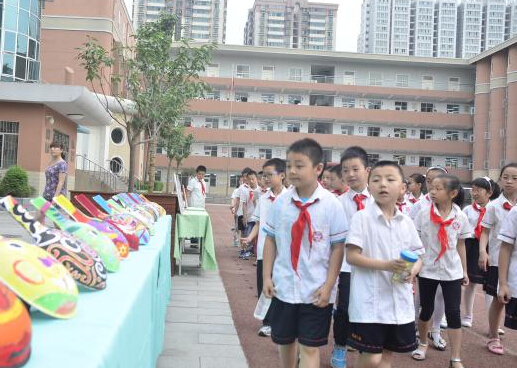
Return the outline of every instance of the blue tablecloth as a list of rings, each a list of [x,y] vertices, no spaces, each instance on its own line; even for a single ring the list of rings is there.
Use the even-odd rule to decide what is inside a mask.
[[[94,292],[81,290],[79,297],[77,316],[69,320],[60,320],[47,317],[39,312],[32,313],[33,336],[32,341],[32,355],[25,368],[83,368],[132,368],[154,368],[163,347],[166,309],[170,296],[171,284],[170,269],[171,217],[167,216],[160,219],[155,226],[155,232],[149,245],[140,247],[140,251],[131,253],[129,258],[123,261],[119,272],[108,275],[106,290]]]

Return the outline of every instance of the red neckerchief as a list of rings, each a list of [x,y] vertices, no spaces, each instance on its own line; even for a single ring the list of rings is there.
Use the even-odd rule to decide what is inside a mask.
[[[332,193],[338,196],[340,196],[346,192],[344,192],[336,189],[332,191]]]
[[[418,203],[418,199],[414,198],[415,197],[411,197],[407,199],[413,204],[415,204],[417,201]]]
[[[293,225],[291,231],[291,236],[292,240],[291,245],[291,263],[294,270],[296,274],[298,274],[297,270],[301,246],[302,240],[303,235],[306,224],[308,228],[308,234],[310,249],[312,248],[313,233],[310,215],[306,209],[318,201],[318,198],[312,202],[304,204],[300,201],[292,199],[293,203],[300,211],[297,221]]]
[[[366,195],[362,194],[357,194],[353,197],[353,201],[356,203],[357,207],[357,211],[363,210],[365,207],[364,203],[363,202],[364,199],[368,198]]]
[[[261,193],[265,193],[269,190],[268,189],[261,188]]]
[[[202,194],[205,195],[206,195],[204,180],[200,179],[197,180],[200,182],[201,186]]]
[[[478,219],[477,222],[475,229],[475,237],[479,240],[481,235],[482,229],[481,222],[486,212],[486,207],[479,207],[475,201],[472,206],[475,211],[479,213]]]
[[[435,213],[434,208],[434,204],[431,204],[430,213],[430,219],[432,223],[439,225],[438,235],[438,239],[440,243],[441,249],[439,254],[435,260],[435,262],[439,260],[445,253],[447,249],[448,245],[448,233],[447,235],[446,227],[450,225],[455,219],[455,217],[445,221],[439,216]]]
[[[503,207],[506,211],[510,211],[511,210],[513,206],[509,203],[511,202],[506,201],[503,205]]]
[[[403,212],[403,207],[407,204],[404,202],[397,202],[396,204],[398,208],[401,211],[399,212]]]
[[[253,201],[254,195],[254,190],[250,188],[249,197],[249,201]]]

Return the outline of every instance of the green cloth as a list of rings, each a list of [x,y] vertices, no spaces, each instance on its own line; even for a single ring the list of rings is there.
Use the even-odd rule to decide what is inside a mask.
[[[193,209],[188,208],[181,214],[177,214],[176,219],[174,243],[174,256],[179,262],[181,259],[181,250],[179,242],[180,238],[203,238],[203,251],[201,267],[205,270],[218,270],[215,251],[212,228],[210,217],[208,213],[204,210],[202,212],[199,208]]]

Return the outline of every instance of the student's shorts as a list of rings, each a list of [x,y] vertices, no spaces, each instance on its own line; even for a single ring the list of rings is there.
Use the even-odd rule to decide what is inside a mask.
[[[240,231],[244,231],[245,229],[245,224],[243,222],[243,216],[238,216],[238,228],[236,228]]]
[[[469,238],[465,240],[466,246],[467,271],[470,283],[481,284],[485,286],[488,275],[488,271],[484,271],[480,269],[478,264],[479,258],[479,241],[475,238]]]
[[[496,266],[490,266],[488,270],[488,274],[485,285],[484,284],[484,289],[486,293],[487,294],[497,298],[498,288],[498,267]]]
[[[378,354],[385,350],[400,353],[411,352],[417,348],[417,342],[414,322],[402,325],[370,323],[356,323],[350,322],[350,333],[348,339],[347,345],[352,347],[361,352],[374,354]]]
[[[511,328],[512,329],[517,330],[517,298],[511,298],[509,303],[506,306],[505,321],[504,323],[505,327]]]
[[[328,307],[320,308],[311,304],[292,304],[284,302],[274,297],[270,306],[270,323],[272,330],[271,336],[274,343],[281,345],[285,345],[293,343],[297,339],[300,344],[311,347],[325,346],[328,342],[328,337],[330,329],[333,305],[329,303]]]

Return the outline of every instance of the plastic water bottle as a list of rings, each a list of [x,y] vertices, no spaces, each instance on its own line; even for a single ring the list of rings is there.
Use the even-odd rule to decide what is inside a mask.
[[[392,279],[395,282],[405,282],[405,278],[410,274],[414,264],[418,259],[418,257],[414,252],[407,250],[405,250],[400,253],[400,257],[405,263],[405,267],[403,271],[397,272],[394,273]]]
[[[259,320],[264,320],[271,304],[272,298],[269,298],[262,292],[257,303],[254,313],[254,317]]]

